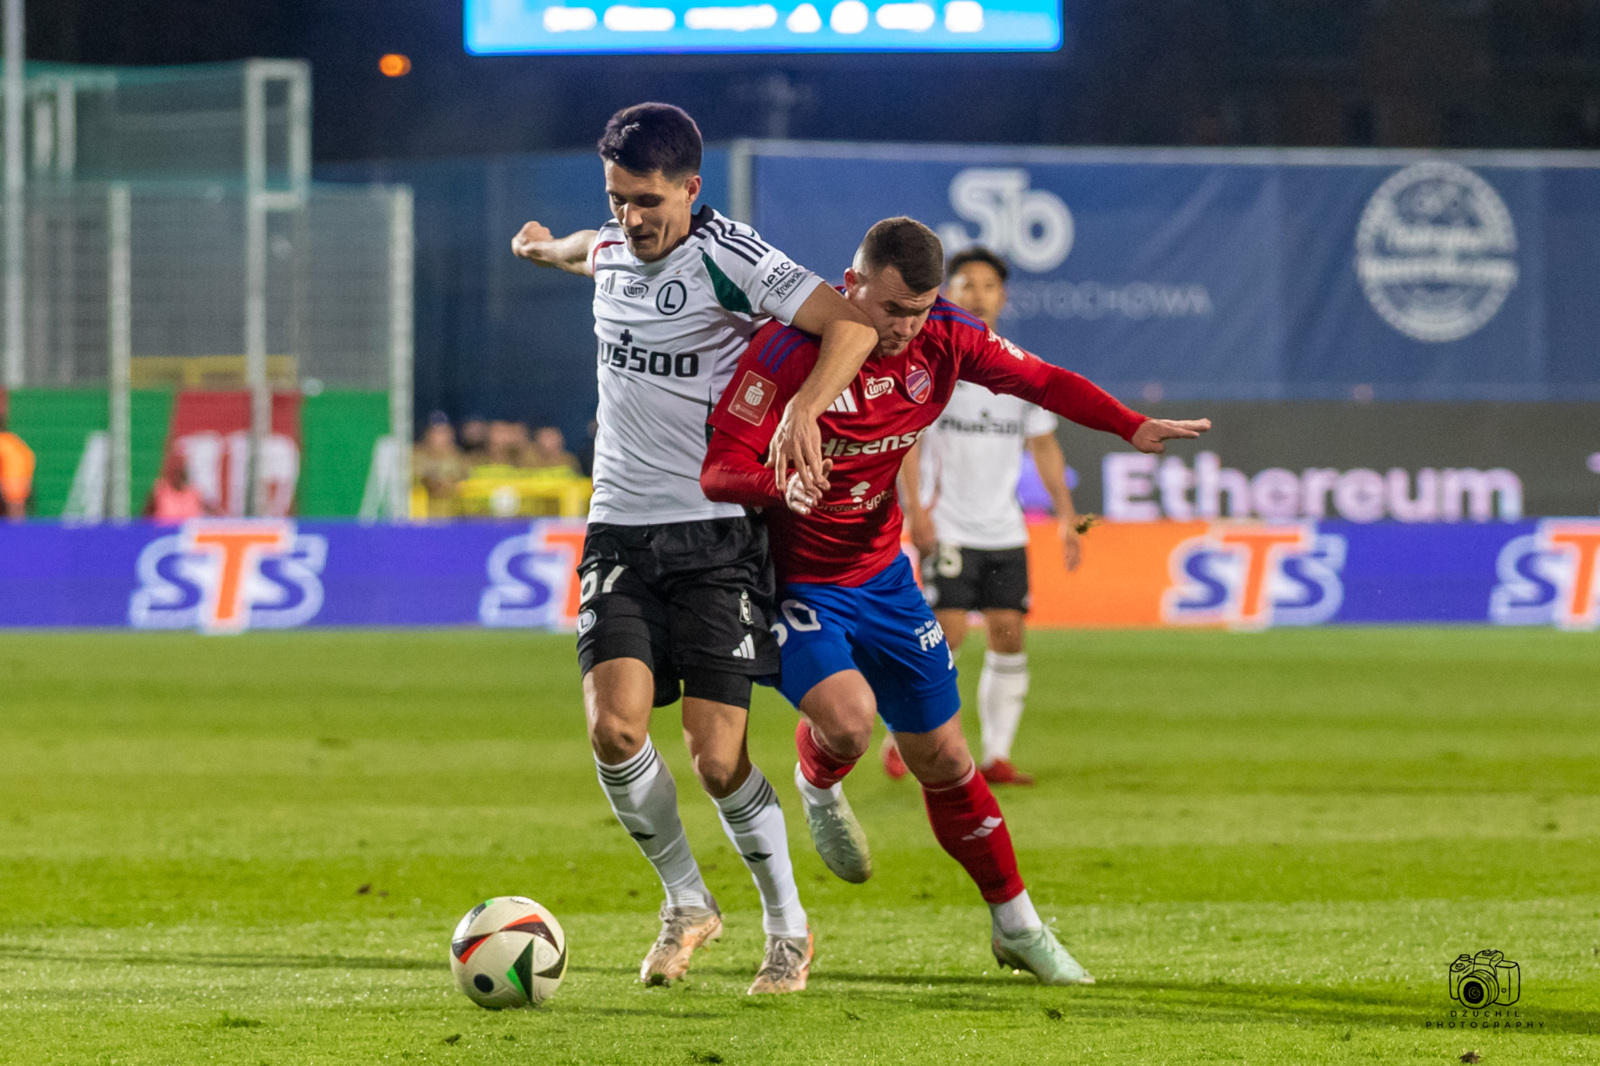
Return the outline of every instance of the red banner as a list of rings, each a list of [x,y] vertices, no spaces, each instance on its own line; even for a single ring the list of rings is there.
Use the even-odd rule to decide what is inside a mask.
[[[248,471],[250,467],[250,393],[242,391],[216,392],[179,392],[170,424],[167,453],[182,456],[190,481],[213,513],[237,516],[245,514]],[[267,493],[265,515],[278,517],[292,515],[300,467],[300,421],[301,395],[297,392],[282,392],[272,395],[272,432],[265,442],[260,460]]]

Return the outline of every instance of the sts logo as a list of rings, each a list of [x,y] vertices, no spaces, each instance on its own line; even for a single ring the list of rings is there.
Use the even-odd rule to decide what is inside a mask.
[[[1501,550],[1497,562],[1497,583],[1490,598],[1489,617],[1495,623],[1505,625],[1555,625],[1564,629],[1591,630],[1600,627],[1600,520],[1542,520],[1534,532],[1511,539]]]
[[[325,537],[297,533],[295,522],[281,519],[251,520],[198,520],[186,522],[178,532],[157,538],[144,548],[137,561],[138,586],[129,603],[129,621],[134,628],[153,629],[197,628],[206,633],[237,633],[249,628],[286,628],[302,625],[314,618],[323,606],[322,574],[328,550]]]
[[[578,623],[579,584],[572,577],[584,541],[585,525],[581,522],[535,521],[529,531],[499,542],[487,557],[487,572],[490,584],[480,595],[479,622],[488,627],[530,627],[572,630]]]
[[[1343,603],[1342,572],[1347,546],[1343,536],[1317,533],[1314,523],[1283,525],[1218,524],[1175,547],[1168,562],[1173,585],[1162,595],[1162,620],[1170,624],[1223,624],[1238,628],[1253,629],[1279,625],[1311,625],[1329,621]]]

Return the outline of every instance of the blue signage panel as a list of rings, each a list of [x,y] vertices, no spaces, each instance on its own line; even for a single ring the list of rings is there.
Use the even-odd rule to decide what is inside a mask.
[[[637,0],[633,3],[584,3],[579,0],[465,0],[465,38],[467,50],[475,54],[691,52],[878,52],[1049,51],[1061,47],[1063,30],[1059,0],[818,0],[745,3],[708,0]]]
[[[324,626],[466,626],[581,630],[589,621],[573,571],[585,531],[582,522],[563,520],[394,527],[320,522],[206,519],[168,528],[144,524],[73,528],[41,523],[0,526],[0,627],[119,627],[219,633]],[[1334,522],[1170,524],[1180,535],[1167,546],[1145,537],[1145,558],[1124,557],[1131,572],[1165,575],[1134,595],[1151,597],[1149,615],[1166,625],[1298,626],[1328,624],[1457,623],[1552,626],[1577,630],[1600,629],[1600,519],[1544,519],[1539,521],[1433,524]]]
[[[1013,270],[1002,328],[1010,339],[1133,399],[1574,400],[1600,398],[1600,364],[1592,346],[1600,315],[1591,289],[1600,261],[1600,159],[1502,154],[1446,156],[1274,152],[1206,153],[893,146],[762,146],[751,163],[753,223],[765,239],[808,267],[838,279],[867,227],[888,215],[910,215],[938,229],[949,253],[976,242],[1002,254]]]

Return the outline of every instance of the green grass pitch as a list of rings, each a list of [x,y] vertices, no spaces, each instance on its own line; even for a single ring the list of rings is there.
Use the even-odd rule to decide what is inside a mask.
[[[674,768],[689,836],[727,916],[727,935],[672,989],[644,989],[633,980],[660,902],[652,873],[605,806],[585,744],[571,638],[482,632],[254,634],[238,638],[126,634],[0,635],[0,1060],[9,1063],[1021,1063],[1453,1063],[1472,1050],[1487,1064],[1600,1062],[1600,637],[1548,631],[1410,630],[1033,634],[1033,690],[1017,753],[1041,785],[1001,794],[1033,897],[1101,984],[1050,990],[998,969],[987,951],[987,916],[972,886],[934,843],[914,788],[865,762],[847,784],[873,842],[878,876],[859,888],[834,880],[812,852],[791,786],[793,713],[769,692],[757,697],[752,753],[780,789],[819,952],[809,991],[780,999],[743,996],[761,950],[756,892],[687,768],[674,709],[658,714],[655,740]],[[558,997],[538,1011],[485,1013],[454,990],[445,955],[452,925],[478,899],[525,893],[553,908],[569,932],[572,966]],[[1523,995],[1492,1028],[1452,1029],[1445,968],[1458,953],[1495,947],[1521,964]],[[970,645],[961,659],[969,702],[982,650]]]

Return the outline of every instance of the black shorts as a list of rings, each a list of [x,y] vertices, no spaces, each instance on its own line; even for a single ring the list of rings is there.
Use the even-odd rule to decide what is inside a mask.
[[[924,596],[929,606],[936,610],[977,610],[1000,609],[1027,612],[1030,604],[1027,552],[1025,548],[986,550],[941,543],[936,553],[922,560]]]
[[[679,699],[679,684],[686,676],[706,691],[688,693],[735,704],[741,700],[718,692],[718,680],[775,677],[780,671],[780,652],[771,628],[775,586],[765,526],[747,517],[643,526],[589,524],[579,568],[581,605],[577,621],[579,664],[585,675],[598,663],[617,658],[638,658],[651,666],[656,678],[655,706],[665,706]],[[743,704],[748,705],[749,684],[743,683]]]

